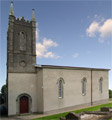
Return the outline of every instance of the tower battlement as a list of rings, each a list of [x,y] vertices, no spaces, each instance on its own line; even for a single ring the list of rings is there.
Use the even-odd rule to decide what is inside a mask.
[[[18,22],[22,22],[31,23],[31,21],[27,20],[22,16],[21,18],[16,18],[15,20]]]
[[[19,18],[15,18],[15,23],[19,24],[23,24],[29,26],[33,25],[32,24],[32,21],[27,20],[23,17]]]

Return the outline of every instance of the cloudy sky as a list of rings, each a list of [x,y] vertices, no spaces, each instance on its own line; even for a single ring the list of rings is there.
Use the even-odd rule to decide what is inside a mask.
[[[37,23],[36,38],[36,46],[37,60],[37,64],[52,65],[58,65],[69,66],[82,67],[105,68],[112,69],[112,59],[111,61],[112,51],[111,47],[112,45],[112,0],[96,0],[98,1],[90,0],[77,1],[59,0],[51,0],[53,1],[43,0],[39,1],[37,0],[33,1],[27,0],[14,0],[14,15],[19,18],[24,16],[26,20],[31,20],[32,12],[32,8],[36,9],[35,10],[35,15]],[[0,3],[1,12],[0,15],[0,52],[0,87],[5,83],[6,79],[6,52],[8,20],[9,11],[10,7],[10,1],[2,0]],[[109,88],[112,88],[112,71],[110,71],[109,76]]]

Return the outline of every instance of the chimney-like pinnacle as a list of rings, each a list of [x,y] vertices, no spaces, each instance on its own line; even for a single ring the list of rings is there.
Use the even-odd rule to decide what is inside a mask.
[[[9,15],[13,15],[14,17],[13,5],[13,1],[11,1],[10,10]]]
[[[32,21],[36,21],[34,14],[34,9],[32,9]]]

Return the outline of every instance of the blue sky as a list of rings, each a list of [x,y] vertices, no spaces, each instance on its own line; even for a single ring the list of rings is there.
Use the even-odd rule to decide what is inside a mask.
[[[112,69],[112,59],[111,61],[112,53],[112,48],[111,50],[112,42],[112,1],[108,0],[86,1],[63,1],[65,0],[59,1],[50,1],[46,0],[42,1],[35,0],[35,1],[26,0],[24,1],[14,0],[13,8],[14,10],[14,16],[19,17],[24,16],[26,20],[31,20],[32,14],[32,8],[36,9],[35,10],[35,15],[37,23],[37,45],[36,43],[37,51],[37,64],[42,64],[70,66],[82,67],[105,68]],[[10,6],[10,1],[4,1],[0,1],[0,7],[1,11],[0,16],[0,53],[0,87],[5,83],[6,79],[6,58],[7,38],[8,18]],[[109,73],[109,88],[112,88],[112,70]]]

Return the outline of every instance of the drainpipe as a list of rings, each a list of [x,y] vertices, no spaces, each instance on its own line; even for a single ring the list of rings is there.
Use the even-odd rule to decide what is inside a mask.
[[[93,80],[92,73],[93,69],[91,69],[91,107],[93,104]]]

